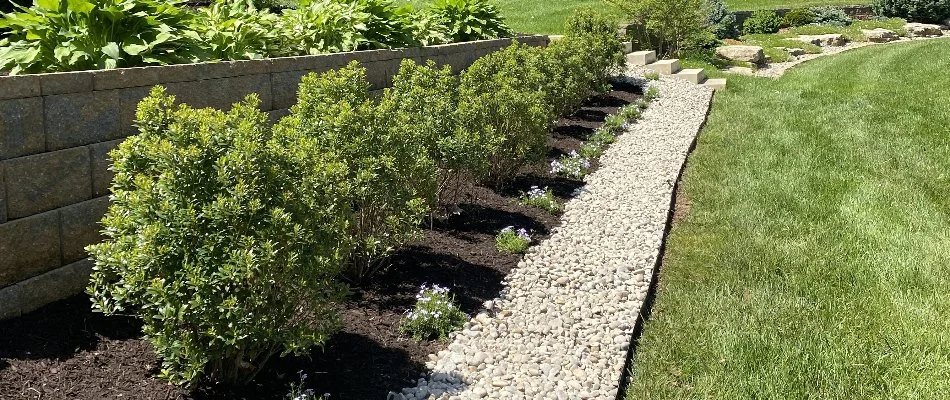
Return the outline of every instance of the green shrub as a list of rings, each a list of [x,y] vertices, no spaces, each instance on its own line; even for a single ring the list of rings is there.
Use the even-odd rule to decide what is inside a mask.
[[[94,309],[109,314],[135,314],[143,321],[143,332],[162,360],[162,375],[175,383],[193,382],[203,375],[226,383],[249,379],[273,354],[302,353],[323,342],[339,325],[333,306],[343,289],[335,281],[348,245],[348,185],[343,167],[314,150],[311,139],[288,132],[271,132],[266,114],[258,111],[258,99],[253,95],[229,112],[172,105],[175,100],[158,87],[139,104],[137,115],[138,135],[129,138],[110,154],[113,164],[112,204],[103,221],[105,241],[87,248],[95,261],[89,289]]]
[[[877,15],[887,17],[897,17],[912,21],[938,24],[942,24],[950,18],[950,1],[944,0],[874,0],[873,5],[873,9]]]
[[[623,45],[616,31],[617,24],[615,19],[610,17],[605,14],[587,9],[581,9],[573,13],[566,22],[567,41],[574,41],[578,44],[571,48],[585,58],[594,80],[591,89],[598,91],[606,90],[608,86],[608,78],[613,74],[622,70],[626,63],[623,51]]]
[[[743,22],[743,34],[752,34],[775,33],[781,28],[782,20],[773,10],[759,10],[753,12],[750,17]]]
[[[433,338],[445,339],[450,332],[460,329],[468,320],[468,316],[460,310],[448,288],[434,284],[430,285],[422,285],[416,296],[417,300],[412,310],[407,310],[400,326],[402,332],[409,335],[416,340],[421,340]]]
[[[555,198],[550,188],[546,187],[542,189],[537,186],[532,186],[528,192],[523,193],[520,197],[520,204],[539,208],[554,214],[561,211],[561,206]]]
[[[259,59],[265,58],[277,53],[277,38],[274,30],[279,16],[266,10],[258,10],[250,0],[219,0],[210,6],[201,9],[192,24],[192,29],[197,33],[206,58],[221,60]]]
[[[810,9],[815,15],[814,23],[826,26],[846,26],[850,25],[854,22],[852,18],[847,15],[842,9],[831,6],[823,6],[821,7],[813,7]]]
[[[487,0],[436,0],[427,11],[429,16],[439,27],[449,41],[454,42],[461,42],[512,36],[513,32],[504,21],[497,7]]]
[[[815,13],[808,9],[798,8],[788,11],[783,17],[783,26],[788,27],[797,27],[807,25],[815,22],[816,17]]]
[[[718,39],[734,38],[739,35],[735,25],[735,15],[728,10],[724,1],[720,0],[705,0],[704,4],[705,8],[707,30],[713,34]]]
[[[482,166],[476,169],[480,180],[497,185],[516,174],[519,168],[542,159],[545,153],[548,132],[554,115],[540,83],[545,77],[537,70],[530,66],[535,65],[540,49],[516,44],[476,60],[460,77],[458,111],[460,127],[484,144],[480,149],[487,159],[476,161]]]
[[[21,12],[4,14],[0,22],[0,30],[9,30],[6,37],[0,40],[0,70],[9,70],[11,74],[106,69],[146,65],[159,65],[195,61],[197,57],[194,33],[188,30],[191,14],[177,6],[173,1],[151,0],[37,0],[31,8],[21,8]]]
[[[671,55],[680,54],[690,50],[690,46],[697,42],[696,37],[706,32],[707,12],[702,0],[608,0],[608,2],[617,6],[628,16],[633,25],[628,31],[636,47],[643,48],[655,49],[660,57]]]
[[[348,183],[353,187],[349,201],[352,218],[350,229],[354,249],[349,255],[350,265],[346,275],[356,282],[372,275],[381,265],[381,261],[397,247],[421,235],[420,224],[428,210],[436,191],[436,173],[434,164],[428,156],[426,147],[411,119],[397,116],[398,111],[377,106],[370,98],[364,69],[355,61],[343,69],[318,74],[309,74],[302,78],[298,94],[298,102],[291,108],[290,115],[279,122],[276,129],[300,132],[314,139],[316,153],[327,155],[346,167]]]
[[[523,253],[529,248],[531,241],[531,237],[523,227],[516,230],[514,226],[508,226],[500,231],[500,232],[496,237],[496,247],[500,252],[508,254],[518,254]]]

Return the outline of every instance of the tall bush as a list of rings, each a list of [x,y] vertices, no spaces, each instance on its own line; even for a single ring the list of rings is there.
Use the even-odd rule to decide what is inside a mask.
[[[542,159],[545,153],[547,134],[551,123],[553,112],[545,100],[545,93],[538,84],[542,78],[539,70],[530,67],[535,63],[536,49],[515,43],[507,48],[476,60],[461,76],[459,90],[459,115],[461,128],[485,138],[482,142],[487,144],[485,153],[489,155],[480,180],[497,185],[515,175],[520,167]]]
[[[364,69],[355,61],[348,66],[339,70],[307,75],[301,80],[297,103],[292,108],[289,116],[281,120],[276,129],[280,131],[295,131],[314,139],[316,152],[337,161],[345,167],[347,181],[352,189],[348,201],[352,220],[348,231],[355,248],[348,254],[350,268],[346,273],[351,280],[360,280],[372,274],[395,248],[421,235],[420,225],[436,192],[435,167],[428,155],[423,138],[410,119],[393,118],[393,113],[382,113],[369,95],[369,88]]]
[[[198,59],[194,32],[188,29],[192,14],[178,7],[176,1],[156,0],[36,0],[32,8],[21,7],[20,12],[5,14],[0,21],[0,31],[8,30],[6,37],[0,40],[0,70],[9,70],[11,74],[104,69],[148,65],[160,65],[193,61]]]
[[[946,23],[950,17],[950,1],[944,0],[874,0],[873,5],[873,9],[877,15],[887,17],[894,17],[903,18],[910,21],[939,24]]]
[[[735,24],[736,19],[734,14],[729,11],[724,1],[720,0],[705,0],[704,5],[706,17],[705,25],[707,26],[707,30],[713,34],[717,39],[735,38],[738,34]]]
[[[222,382],[246,382],[273,354],[302,353],[322,343],[340,325],[332,307],[343,289],[335,281],[348,245],[348,189],[344,167],[316,150],[310,137],[302,137],[291,131],[272,132],[254,94],[228,112],[173,105],[175,99],[156,87],[137,109],[138,135],[129,138],[111,153],[115,176],[112,186],[112,204],[103,220],[105,242],[87,247],[96,263],[88,290],[95,309],[108,314],[136,314],[143,322],[143,332],[162,360],[162,375],[175,383],[193,383],[203,375]]]
[[[629,32],[638,47],[655,49],[660,56],[679,54],[688,50],[706,30],[706,11],[702,0],[608,0],[626,13],[633,23],[633,27]]]

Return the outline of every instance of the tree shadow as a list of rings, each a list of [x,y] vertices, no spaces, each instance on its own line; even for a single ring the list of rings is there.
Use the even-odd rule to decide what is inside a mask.
[[[548,231],[542,223],[523,213],[507,211],[483,206],[476,204],[460,204],[461,213],[442,220],[436,221],[433,225],[434,231],[443,232],[458,238],[471,242],[478,240],[474,235],[495,235],[506,226],[517,226],[544,234]],[[516,197],[518,192],[512,184],[495,190],[501,193],[513,193]]]
[[[553,134],[576,139],[582,141],[586,141],[594,133],[595,129],[592,127],[571,123],[573,124],[559,125],[553,129]]]
[[[515,178],[510,186],[501,193],[507,196],[514,196],[520,193],[520,191],[526,191],[532,186],[545,187],[549,188],[556,197],[564,199],[568,199],[574,197],[576,191],[585,185],[584,181],[558,176],[545,176],[534,174],[522,175]]]

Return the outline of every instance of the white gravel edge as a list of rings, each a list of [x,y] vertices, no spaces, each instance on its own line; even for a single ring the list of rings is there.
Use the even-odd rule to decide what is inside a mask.
[[[505,288],[497,299],[485,303],[488,310],[472,319],[445,350],[429,357],[427,376],[419,379],[416,386],[390,393],[388,399],[615,399],[634,325],[646,296],[663,237],[674,185],[691,144],[706,119],[713,92],[709,89],[670,77],[649,83],[659,89],[659,97],[602,156],[600,169],[587,177],[585,191],[567,204],[561,224],[546,241],[534,246],[505,280]],[[642,76],[642,70],[632,67],[623,78]]]

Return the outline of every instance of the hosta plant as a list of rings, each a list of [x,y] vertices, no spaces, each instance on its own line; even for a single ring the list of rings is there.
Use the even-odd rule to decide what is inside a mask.
[[[345,168],[351,189],[347,207],[352,219],[348,231],[355,248],[347,255],[351,263],[346,275],[353,281],[359,281],[371,275],[384,265],[385,258],[399,246],[422,235],[420,225],[424,216],[428,215],[436,190],[436,170],[433,161],[429,158],[425,140],[411,119],[398,117],[399,113],[380,106],[371,98],[365,70],[355,61],[345,68],[304,76],[301,81],[297,104],[292,107],[290,114],[278,123],[277,129],[298,132],[314,139],[317,153],[333,159]]]
[[[525,228],[519,228],[517,229],[513,226],[509,226],[502,229],[496,237],[495,239],[496,247],[500,252],[508,254],[517,254],[524,253],[528,248],[531,242],[531,237]]]
[[[566,156],[562,156],[559,160],[553,160],[550,164],[551,169],[550,172],[555,175],[580,179],[587,175],[591,166],[590,159],[580,155],[577,151],[573,151]]]
[[[207,58],[221,60],[262,59],[278,53],[277,37],[275,32],[278,16],[266,10],[258,10],[251,0],[219,0],[211,5],[200,10],[193,24],[193,28],[197,35]]]
[[[6,36],[0,40],[0,70],[9,70],[10,74],[87,70],[149,65],[160,65],[194,61],[198,59],[198,49],[194,32],[188,27],[193,14],[177,6],[177,1],[155,0],[36,0],[31,8],[20,7],[20,12],[4,14],[0,22],[0,31],[7,30]]]
[[[555,198],[550,188],[546,187],[542,189],[537,186],[532,186],[529,190],[521,195],[520,200],[521,204],[543,209],[553,214],[561,211],[561,206]]]
[[[434,338],[443,339],[447,338],[448,334],[461,328],[468,319],[467,315],[461,311],[455,301],[454,297],[450,295],[448,288],[436,284],[430,285],[422,284],[416,296],[416,302],[412,309],[405,311],[399,330],[417,340],[425,340]]]
[[[283,11],[276,28],[280,39],[280,54],[285,56],[306,55],[337,52],[353,51],[363,46],[368,46],[369,40],[355,27],[366,22],[370,15],[359,11],[358,3],[347,3],[330,0],[302,0],[296,9],[287,9]]]
[[[161,375],[175,383],[195,383],[202,375],[219,382],[248,382],[273,355],[305,353],[322,344],[339,326],[335,303],[344,292],[337,279],[350,243],[348,238],[350,189],[344,167],[315,147],[313,138],[288,131],[272,132],[254,94],[228,112],[174,105],[175,99],[158,87],[137,106],[138,135],[131,136],[110,154],[115,175],[112,185],[111,206],[102,221],[104,242],[87,247],[95,263],[88,290],[95,310],[110,314],[132,314],[142,319],[144,334],[162,361]]]
[[[504,21],[497,7],[487,0],[436,0],[431,6],[428,11],[430,17],[441,29],[447,39],[452,42],[461,42],[512,36],[513,32]]]

